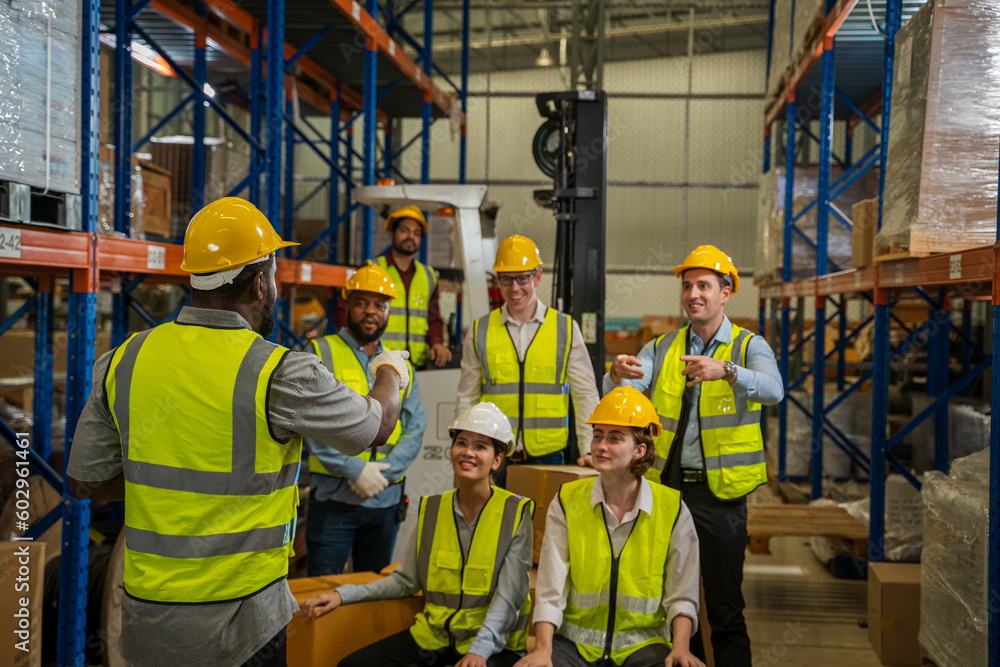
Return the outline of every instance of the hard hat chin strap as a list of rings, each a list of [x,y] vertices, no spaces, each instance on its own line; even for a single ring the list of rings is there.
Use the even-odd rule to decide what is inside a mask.
[[[214,290],[227,284],[232,284],[236,278],[243,270],[247,266],[264,262],[269,260],[272,256],[270,254],[256,260],[228,269],[209,274],[199,275],[194,273],[190,277],[190,283],[192,288],[197,290],[206,291]]]

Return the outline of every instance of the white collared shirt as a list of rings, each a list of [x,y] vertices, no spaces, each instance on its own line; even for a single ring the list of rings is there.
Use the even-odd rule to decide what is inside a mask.
[[[593,434],[592,427],[586,423],[600,399],[592,363],[577,322],[573,320],[571,344],[567,372],[574,409],[578,447],[581,455],[589,454]],[[456,416],[481,400],[482,371],[475,347],[475,341],[470,330],[463,344],[463,356],[461,364],[461,377],[457,394]],[[501,321],[507,328],[515,347],[519,360],[523,360],[525,354],[540,326],[545,322],[546,306],[538,299],[534,315],[522,324],[511,318],[506,303],[501,308]],[[517,445],[518,452],[524,449],[520,440]]]
[[[672,531],[665,567],[661,604],[666,614],[668,627],[672,627],[673,619],[680,614],[690,618],[693,625],[692,634],[697,630],[699,601],[699,545],[693,518],[683,501]],[[565,515],[559,501],[556,497],[549,505],[538,567],[533,622],[550,622],[557,628],[561,625],[569,591],[569,540]],[[606,504],[603,487],[599,476],[591,495],[591,508],[602,505],[613,552],[616,556],[620,554],[640,512],[644,512],[655,521],[660,519],[652,516],[653,501],[650,481],[640,477],[640,490],[634,507],[625,513],[620,521]]]

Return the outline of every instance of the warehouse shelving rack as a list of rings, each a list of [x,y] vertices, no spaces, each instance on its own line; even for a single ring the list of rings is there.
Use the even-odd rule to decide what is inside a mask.
[[[383,173],[409,180],[399,169],[398,157],[419,139],[422,145],[420,182],[429,181],[430,126],[437,117],[456,118],[461,127],[458,181],[465,183],[469,16],[470,0],[463,2],[462,76],[458,87],[434,65],[432,57],[433,1],[423,0],[425,43],[421,44],[402,28],[398,20],[421,2],[414,1],[395,14],[391,0],[381,9],[376,1],[322,0],[289,4],[279,0],[233,3],[228,0],[85,0],[81,5],[81,170],[82,232],[67,232],[0,225],[0,232],[19,235],[19,257],[0,257],[0,275],[24,277],[36,294],[0,325],[0,336],[28,312],[35,311],[34,424],[29,452],[31,470],[62,493],[62,506],[36,522],[24,537],[37,538],[57,521],[62,521],[57,665],[83,665],[87,638],[86,620],[90,502],[74,498],[63,476],[50,465],[53,387],[53,297],[56,279],[69,281],[66,392],[66,457],[68,461],[76,424],[90,391],[97,327],[97,293],[104,284],[120,285],[112,312],[112,339],[116,345],[128,336],[127,311],[134,310],[151,326],[159,323],[127,296],[141,282],[186,283],[180,245],[97,235],[101,43],[122,46],[116,50],[115,145],[138,149],[190,104],[193,111],[192,209],[204,205],[205,108],[212,107],[252,148],[251,172],[232,192],[245,191],[290,238],[295,207],[291,176],[295,146],[306,144],[330,167],[329,228],[310,246],[292,250],[278,260],[277,281],[281,287],[316,285],[332,290],[344,284],[350,268],[335,265],[337,225],[362,209],[362,256],[371,257],[373,211],[369,207],[345,206],[339,196],[341,180],[349,196],[354,185],[375,185],[377,125],[383,126]],[[185,80],[191,93],[145,137],[132,144],[132,46],[135,39],[156,53],[161,71]],[[128,236],[130,151],[116,151],[115,230]],[[204,86],[235,77],[241,97],[231,101],[250,108],[250,129],[240,127]],[[295,98],[332,119],[328,138],[306,122],[311,138],[293,116]],[[390,127],[391,118],[420,117],[421,133],[400,149],[392,147]],[[329,238],[329,264],[302,260],[325,238]],[[362,151],[355,150],[349,138],[359,117],[364,120]],[[0,437],[14,444],[17,438],[13,427],[0,419]],[[341,48],[353,45],[364,57],[347,63]],[[301,344],[290,328],[286,309],[284,343]],[[436,73],[456,90],[446,95],[433,80]],[[414,61],[397,42],[399,38],[419,53]],[[335,47],[316,49],[322,39],[337,39]],[[292,21],[286,31],[286,12],[309,19]],[[320,20],[328,22],[317,31],[302,32]],[[361,179],[355,176],[355,164],[361,164]],[[102,22],[115,30],[102,34]]]
[[[967,393],[971,383],[989,369],[991,384],[990,484],[988,577],[989,625],[987,634],[990,665],[1000,664],[1000,518],[1000,368],[990,362],[1000,355],[1000,233],[995,245],[921,258],[912,257],[880,262],[866,268],[842,270],[829,264],[827,253],[828,220],[831,215],[850,228],[851,222],[830,204],[848,180],[861,170],[886,164],[892,93],[895,38],[905,15],[923,2],[885,1],[884,68],[868,72],[882,79],[877,95],[853,100],[834,85],[835,37],[850,22],[857,0],[827,0],[824,25],[791,72],[780,97],[765,111],[764,172],[771,170],[771,127],[784,110],[786,139],[785,209],[783,273],[781,282],[760,285],[760,329],[766,333],[770,313],[777,314],[780,301],[780,368],[787,390],[795,385],[789,381],[793,355],[812,338],[816,362],[809,371],[813,379],[813,406],[798,406],[813,418],[811,482],[813,498],[821,495],[823,434],[828,434],[854,458],[868,459],[871,495],[869,543],[869,560],[883,561],[886,476],[891,466],[919,489],[920,484],[891,451],[926,418],[935,416],[935,468],[948,471],[948,402],[960,393]],[[817,238],[814,244],[794,226],[801,214],[793,214],[796,127],[800,121],[797,97],[814,66],[819,64],[819,196],[811,205],[817,209]],[[894,358],[916,343],[928,346],[928,393],[935,398],[929,406],[887,437],[889,366]],[[870,379],[872,383],[873,416],[870,458],[851,450],[824,416]],[[854,334],[846,332],[846,299],[862,298],[874,305],[874,313],[861,326],[874,322],[874,342],[871,366],[849,387],[845,381],[844,348]],[[971,303],[978,300],[992,302],[992,346],[989,353],[977,348],[971,336]],[[790,322],[791,300],[815,299],[815,325],[811,334],[801,335],[793,348]],[[792,280],[792,245],[797,235],[814,248],[817,258],[815,278]],[[891,308],[900,297],[916,298],[930,305],[930,318],[919,326],[911,327],[894,315]],[[878,144],[854,165],[849,164],[855,123],[864,121],[881,135]],[[833,154],[834,101],[839,98],[850,117],[844,145],[846,161]],[[838,339],[833,352],[826,352],[827,302],[837,298]],[[790,479],[785,473],[787,407],[784,401],[779,410],[779,481]],[[838,398],[825,406],[823,394],[827,363],[836,354]],[[953,332],[963,341],[959,380],[951,382],[949,342]],[[895,349],[890,350],[890,323],[896,323],[905,335]],[[886,170],[880,169],[878,222],[881,228]],[[835,159],[846,169],[838,181],[830,183],[830,166]],[[881,97],[881,119],[878,125],[869,117]],[[961,327],[952,323],[952,312],[961,303]],[[858,47],[848,42],[848,50]]]

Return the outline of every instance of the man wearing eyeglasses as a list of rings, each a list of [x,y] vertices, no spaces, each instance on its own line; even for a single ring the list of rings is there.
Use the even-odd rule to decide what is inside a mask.
[[[531,239],[516,234],[500,242],[494,266],[504,303],[500,308],[477,320],[465,340],[457,400],[457,414],[482,400],[492,401],[509,417],[515,430],[516,447],[510,463],[564,464],[569,430],[569,401],[572,394],[580,465],[587,465],[593,429],[585,422],[599,401],[595,376],[579,327],[570,316],[545,306],[535,295],[542,278],[542,262],[537,247]]]
[[[404,474],[419,452],[427,422],[413,369],[407,361],[413,383],[400,394],[400,412],[395,428],[384,445],[357,456],[350,456],[306,439],[310,452],[309,463],[311,492],[306,532],[309,576],[340,574],[352,553],[354,571],[380,571],[390,563],[405,504]],[[373,382],[365,371],[370,360],[385,350],[381,339],[386,329],[391,310],[390,301],[399,297],[389,273],[377,265],[363,265],[345,284],[342,291],[346,304],[347,324],[336,333],[312,341],[312,350],[338,379],[360,394],[367,394]]]

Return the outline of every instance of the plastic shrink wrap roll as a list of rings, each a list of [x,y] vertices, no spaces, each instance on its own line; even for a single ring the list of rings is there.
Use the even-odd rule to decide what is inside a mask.
[[[874,241],[877,255],[906,251],[916,255],[959,250],[995,242],[998,156],[997,137],[1000,133],[1000,49],[1000,4],[993,0],[931,0],[904,25],[897,36],[882,229]]]
[[[939,667],[963,667],[987,664],[987,618],[989,609],[986,583],[988,543],[989,451],[985,450],[955,461],[950,477],[934,470],[925,474],[922,492],[924,507],[924,542],[921,573],[921,615],[919,641],[924,652]]]

